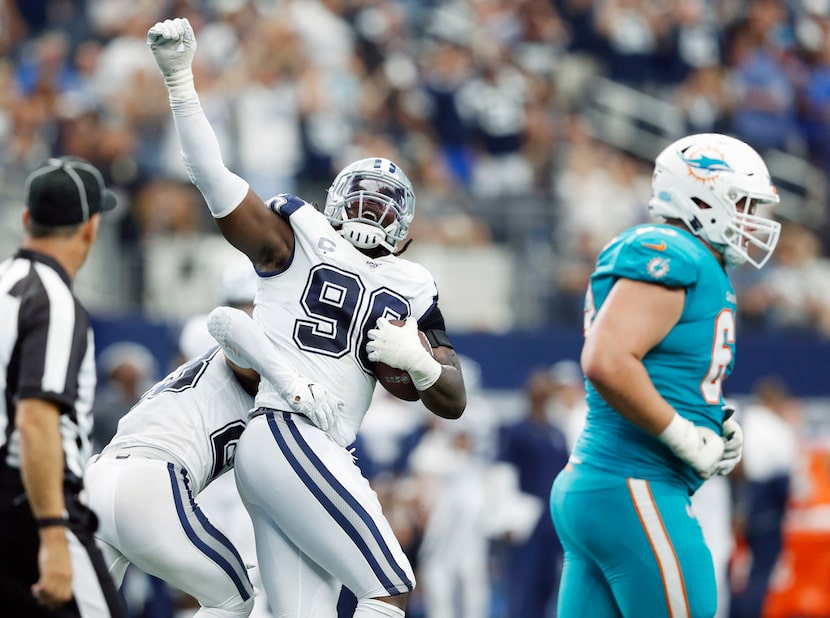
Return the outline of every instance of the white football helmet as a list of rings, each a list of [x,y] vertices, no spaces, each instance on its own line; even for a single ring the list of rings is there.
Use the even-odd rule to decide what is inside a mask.
[[[412,184],[405,173],[393,162],[384,158],[372,157],[356,161],[344,168],[335,178],[328,190],[324,214],[339,233],[359,249],[371,249],[382,247],[394,254],[399,242],[406,238],[414,214],[415,198]]]
[[[772,254],[780,235],[780,223],[754,213],[756,205],[771,205],[779,203],[779,197],[772,183],[766,164],[755,150],[740,140],[722,134],[697,134],[682,138],[665,148],[656,159],[652,182],[653,195],[649,203],[650,214],[657,218],[682,220],[693,234],[700,236],[721,252],[727,265],[732,266],[748,262],[760,269]]]

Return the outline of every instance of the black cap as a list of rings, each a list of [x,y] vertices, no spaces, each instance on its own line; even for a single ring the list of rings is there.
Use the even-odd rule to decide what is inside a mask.
[[[50,158],[28,176],[25,185],[25,200],[32,219],[37,223],[48,226],[59,226],[79,224],[88,220],[92,214],[111,210],[116,206],[116,200],[114,194],[106,188],[100,171],[87,161],[78,157],[67,156],[58,158]]]

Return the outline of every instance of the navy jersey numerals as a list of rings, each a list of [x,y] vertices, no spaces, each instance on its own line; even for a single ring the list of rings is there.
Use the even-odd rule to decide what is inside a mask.
[[[401,295],[387,288],[368,291],[360,278],[356,275],[328,265],[319,265],[312,269],[301,302],[307,319],[297,319],[294,328],[294,340],[302,350],[338,358],[354,352],[361,366],[368,371],[371,364],[368,360],[365,345],[367,341],[366,333],[375,326],[379,317],[403,319],[410,314],[409,302]]]

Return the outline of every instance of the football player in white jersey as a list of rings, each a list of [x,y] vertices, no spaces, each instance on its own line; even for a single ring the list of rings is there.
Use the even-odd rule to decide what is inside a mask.
[[[226,169],[214,133],[201,108],[190,70],[197,44],[191,27],[185,18],[156,23],[148,32],[148,43],[165,81],[186,167],[225,237],[250,258],[260,276],[253,318],[265,337],[294,368],[346,401],[336,428],[326,433],[295,412],[263,372],[252,417],[238,444],[235,472],[239,491],[254,523],[259,567],[274,614],[283,618],[332,618],[341,584],[358,597],[354,618],[403,617],[408,597],[415,584],[412,568],[382,511],[378,498],[344,446],[352,440],[369,405],[376,382],[370,367],[377,361],[408,371],[424,405],[439,417],[459,418],[467,402],[459,362],[447,338],[433,278],[424,268],[397,257],[414,213],[415,196],[409,179],[393,162],[383,158],[362,159],[340,172],[330,189],[324,214],[300,198],[284,193],[265,204],[241,178]],[[432,355],[420,345],[417,329],[424,331],[433,346]],[[406,319],[404,328],[389,324],[391,318]]]
[[[234,452],[252,406],[257,382],[234,374],[218,346],[186,362],[150,389],[119,423],[117,433],[99,455],[93,456],[85,471],[85,485],[90,507],[100,519],[96,536],[114,580],[119,586],[130,563],[195,598],[202,605],[196,616],[236,618],[249,616],[254,606],[253,589],[241,556],[226,534],[213,524],[196,499],[205,487],[233,466]],[[342,404],[323,389],[300,376],[278,359],[269,369],[272,381],[283,390],[292,408],[328,428],[336,408]]]

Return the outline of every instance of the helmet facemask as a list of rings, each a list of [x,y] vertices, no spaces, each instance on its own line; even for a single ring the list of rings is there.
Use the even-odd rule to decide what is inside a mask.
[[[398,243],[406,238],[414,213],[414,192],[408,178],[389,160],[371,157],[352,164],[339,173],[329,189],[324,213],[340,234],[357,248],[363,250],[382,248],[391,253],[395,252]]]
[[[712,243],[721,251],[728,266],[737,266],[748,262],[759,269],[769,260],[779,240],[781,224],[766,217],[754,214],[756,203],[752,197],[747,195],[739,198],[740,204],[735,205],[736,211],[723,233],[724,243]]]

